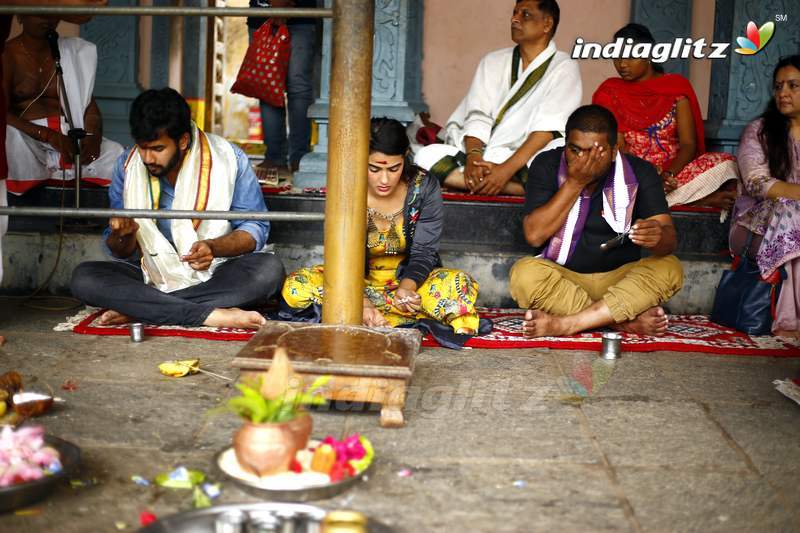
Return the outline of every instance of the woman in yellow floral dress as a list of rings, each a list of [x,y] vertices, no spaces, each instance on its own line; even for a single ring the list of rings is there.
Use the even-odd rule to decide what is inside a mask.
[[[438,182],[426,173],[411,166],[406,158],[409,142],[403,125],[395,119],[372,119],[371,126],[368,182],[367,239],[367,263],[365,267],[364,324],[368,326],[405,326],[427,318],[450,326],[455,333],[473,335],[479,330],[479,320],[475,307],[479,286],[466,272],[442,268],[438,250],[443,224],[443,204]],[[298,270],[287,277],[282,292],[285,303],[299,313],[311,306],[322,305],[323,265]]]

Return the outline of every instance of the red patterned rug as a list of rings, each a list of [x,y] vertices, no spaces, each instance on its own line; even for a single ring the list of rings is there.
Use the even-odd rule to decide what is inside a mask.
[[[144,325],[144,336],[163,337],[181,337],[225,341],[249,341],[257,330],[232,328],[168,326],[153,325]],[[54,331],[71,331],[78,334],[93,335],[125,336],[130,335],[128,325],[106,326],[97,324],[97,320],[104,310],[88,307],[54,327]]]
[[[752,337],[710,322],[706,315],[671,315],[667,335],[660,337],[652,337],[624,334],[622,349],[629,352],[643,352],[666,351],[704,353],[720,355],[763,356],[776,357],[800,357],[800,341],[770,336]],[[521,334],[523,312],[517,309],[499,309],[485,308],[481,310],[481,317],[492,320],[495,329],[490,334],[473,338],[467,342],[466,347],[484,349],[543,348],[561,350],[580,350],[599,351],[601,343],[601,333],[596,332],[566,337],[550,337],[535,339],[524,338]],[[228,328],[161,326],[149,326],[145,325],[145,336],[182,337],[227,341],[247,341],[254,335],[255,330]],[[125,336],[129,334],[128,326],[100,326],[95,323],[102,311],[92,308],[88,308],[53,329],[57,331],[72,331],[79,334]],[[423,339],[423,346],[434,347],[439,346],[431,337]]]
[[[770,336],[753,337],[711,322],[705,315],[671,315],[667,334],[661,337],[650,337],[631,334],[623,334],[622,350],[630,352],[646,352],[663,351],[704,353],[720,355],[736,355],[782,357],[800,357],[800,341]],[[466,347],[487,349],[534,348],[546,348],[562,350],[582,350],[599,351],[601,346],[601,332],[593,332],[567,337],[550,337],[530,339],[521,336],[523,313],[520,309],[481,309],[481,317],[492,320],[494,328],[490,334],[473,338],[466,343]],[[423,341],[423,346],[439,346],[434,340],[427,338]]]

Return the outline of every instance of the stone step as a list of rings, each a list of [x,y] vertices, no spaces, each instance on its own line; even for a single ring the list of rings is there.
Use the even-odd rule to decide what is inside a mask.
[[[508,275],[510,268],[518,258],[532,251],[521,235],[522,206],[518,204],[458,201],[445,203],[445,218],[441,249],[443,264],[469,272],[480,284],[480,304],[489,307],[514,307],[508,293]],[[675,212],[673,216],[679,236],[678,255],[684,263],[685,273],[684,289],[670,301],[670,311],[677,313],[709,313],[712,305],[715,289],[722,271],[729,262],[724,254],[727,239],[728,225],[720,223],[717,213]],[[41,218],[20,217],[10,220],[10,234],[5,238],[4,251],[6,265],[1,291],[23,293],[37,288],[48,276],[53,266],[58,247],[57,220]],[[289,271],[322,262],[323,222],[272,222],[270,240]],[[99,240],[103,222],[97,221],[97,227],[65,235],[63,252],[50,286],[52,291],[67,293],[72,269],[81,261],[106,259]],[[324,212],[324,197],[308,195],[274,195],[267,198],[271,210],[280,211]],[[10,199],[12,205],[60,205],[60,190],[53,188],[35,190],[36,195]],[[107,207],[106,191],[87,188],[82,195],[84,207]],[[67,195],[65,205],[72,205],[72,197]]]

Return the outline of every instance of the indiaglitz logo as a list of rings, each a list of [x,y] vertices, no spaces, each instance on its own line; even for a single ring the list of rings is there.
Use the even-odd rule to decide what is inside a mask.
[[[655,63],[663,63],[671,59],[723,59],[727,57],[727,52],[731,47],[730,43],[716,42],[707,43],[705,38],[697,39],[676,37],[673,42],[654,43],[644,42],[635,42],[631,37],[624,39],[620,37],[612,42],[604,44],[586,41],[581,37],[577,37],[571,55],[572,59],[626,59],[630,58],[641,59],[648,59]],[[770,21],[758,28],[752,20],[746,25],[746,37],[738,37],[737,42],[740,47],[735,50],[739,55],[754,55],[761,51],[772,38],[775,30],[775,23]],[[787,15],[776,15],[776,22],[787,22]]]
[[[774,33],[775,24],[771,21],[764,24],[758,29],[754,22],[750,21],[746,28],[746,37],[738,37],[737,42],[741,48],[735,48],[735,52],[744,55],[752,55],[757,53],[763,49],[772,37]]]

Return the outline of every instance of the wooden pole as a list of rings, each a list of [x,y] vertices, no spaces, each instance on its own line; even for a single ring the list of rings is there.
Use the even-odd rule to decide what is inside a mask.
[[[358,325],[362,324],[363,302],[363,284],[365,260],[367,177],[368,163],[374,20],[374,0],[333,0],[332,68],[330,98],[330,117],[324,243],[324,291],[323,322],[330,324]]]

